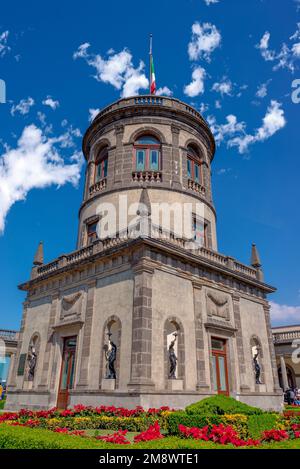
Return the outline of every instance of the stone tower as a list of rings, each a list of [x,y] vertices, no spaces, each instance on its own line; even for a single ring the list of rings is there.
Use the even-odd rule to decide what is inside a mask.
[[[87,162],[83,200],[79,213],[78,242],[76,250],[44,265],[42,254],[32,270],[31,279],[19,287],[27,292],[17,354],[10,380],[7,408],[14,409],[20,407],[39,408],[77,404],[157,407],[165,404],[178,408],[216,393],[231,395],[244,402],[266,408],[280,409],[281,393],[278,383],[267,296],[274,288],[264,283],[260,260],[248,266],[218,252],[216,230],[216,214],[212,199],[211,166],[215,150],[215,142],[207,123],[195,109],[177,99],[154,96],[139,96],[119,100],[100,111],[84,135],[83,152]],[[251,258],[259,259],[256,248]],[[111,354],[113,343],[115,350],[114,359]],[[115,374],[111,375],[110,361]]]

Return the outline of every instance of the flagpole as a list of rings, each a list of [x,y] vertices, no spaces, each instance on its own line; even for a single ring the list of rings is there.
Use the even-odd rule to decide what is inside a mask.
[[[149,90],[149,94],[151,94],[152,77],[151,67],[152,57],[152,32],[150,35],[150,42],[149,59]]]

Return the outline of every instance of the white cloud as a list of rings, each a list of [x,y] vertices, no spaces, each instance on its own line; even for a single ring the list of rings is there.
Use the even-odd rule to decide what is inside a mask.
[[[262,125],[252,134],[246,134],[246,122],[238,122],[236,115],[227,115],[225,124],[217,124],[215,116],[209,116],[207,120],[215,137],[216,143],[219,145],[222,141],[227,141],[227,147],[237,147],[240,154],[247,152],[250,145],[267,140],[286,125],[286,120],[284,116],[284,112],[281,108],[281,104],[274,100],[272,100],[263,119]]]
[[[228,146],[231,147],[237,146],[240,154],[245,153],[248,149],[249,145],[258,142],[262,142],[268,139],[281,129],[286,125],[286,120],[284,116],[284,112],[281,108],[281,104],[274,100],[272,100],[263,119],[262,125],[256,131],[254,135],[244,134],[245,135],[240,135],[228,141]]]
[[[293,45],[292,48],[293,55],[297,57],[300,57],[300,43],[297,43]]]
[[[210,23],[206,23],[200,24],[199,22],[195,22],[192,26],[192,37],[190,42],[188,45],[188,53],[190,60],[194,61],[200,58],[204,58],[205,60],[210,61],[210,56],[215,49],[220,46],[221,40],[221,35],[216,26]]]
[[[221,109],[222,108],[222,104],[221,104],[220,100],[216,100],[215,103],[215,108],[217,109]]]
[[[294,72],[295,68],[295,62],[300,56],[300,42],[292,44],[289,47],[286,43],[282,43],[281,47],[279,51],[274,50],[269,48],[270,36],[271,38],[270,32],[266,31],[262,37],[260,41],[256,46],[260,51],[262,56],[265,61],[274,62],[273,70],[275,71],[286,68],[292,72]],[[298,23],[296,32],[288,39],[291,41],[295,41],[300,39],[300,23]]]
[[[140,89],[146,89],[149,85],[149,81],[144,72],[144,62],[140,61],[139,66],[134,68],[132,60],[132,55],[129,50],[125,48],[120,52],[114,54],[112,50],[107,59],[104,59],[100,54],[91,54],[87,51],[91,44],[87,43],[83,43],[73,55],[73,59],[82,58],[86,61],[88,65],[96,69],[95,79],[100,82],[108,83],[118,90],[122,90],[121,95],[123,97],[133,96],[138,94]]]
[[[209,105],[206,103],[201,102],[199,109],[200,113],[202,114],[206,112],[207,112],[208,108],[209,110]]]
[[[195,68],[192,74],[192,79],[191,83],[185,86],[184,89],[184,94],[185,94],[190,97],[195,97],[204,92],[204,81],[206,76],[206,72],[205,69],[200,66],[196,68]]]
[[[4,153],[0,155],[0,233],[4,230],[6,216],[15,202],[25,199],[29,191],[35,188],[44,188],[54,184],[58,186],[61,186],[68,182],[76,185],[79,181],[82,162],[82,156],[80,152],[74,151],[70,158],[70,164],[66,164],[65,160],[61,154],[61,149],[66,141],[71,137],[67,133],[61,136],[54,138],[49,138],[43,134],[42,130],[32,124],[24,128],[15,148],[10,148],[6,147]]]
[[[0,57],[5,57],[3,56],[11,50],[10,48],[7,44],[8,39],[9,31],[4,31],[4,32],[0,34]]]
[[[54,100],[51,96],[48,95],[46,99],[42,101],[42,103],[43,105],[48,106],[53,110],[55,110],[60,104],[58,100]]]
[[[91,123],[100,111],[100,109],[90,108],[89,111],[89,120]]]
[[[284,323],[291,322],[300,324],[300,306],[294,306],[282,305],[271,301],[270,304],[271,308],[270,313],[272,322]]]
[[[34,99],[30,97],[26,98],[28,99],[23,99],[16,105],[14,105],[12,106],[10,111],[13,116],[17,113],[19,113],[22,115],[28,114],[30,110],[30,109],[35,103]]]
[[[219,0],[204,0],[204,1],[206,4],[208,6],[212,4],[220,3],[219,2]]]
[[[221,96],[226,95],[231,96],[232,90],[232,84],[230,80],[226,78],[222,78],[224,79],[220,82],[213,83],[212,90],[217,92],[221,94]]]
[[[172,96],[173,94],[173,92],[166,86],[162,87],[161,87],[156,91],[156,95],[161,96],[161,95],[168,96]]]
[[[225,138],[234,136],[238,133],[243,133],[246,126],[245,122],[238,122],[235,115],[230,114],[226,118],[226,123],[221,125],[217,124],[215,116],[208,116],[207,120],[214,135],[217,144],[220,144]]]
[[[261,99],[267,96],[268,88],[268,86],[271,81],[272,80],[269,80],[265,83],[263,83],[258,86],[256,93],[256,97]]]

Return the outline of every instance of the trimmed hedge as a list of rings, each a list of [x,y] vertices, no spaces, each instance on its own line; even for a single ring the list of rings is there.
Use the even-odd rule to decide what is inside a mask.
[[[283,421],[281,416],[277,414],[267,413],[261,415],[250,415],[248,418],[248,428],[249,436],[254,439],[260,438],[263,432],[267,430],[277,429],[281,429]]]
[[[179,435],[180,433],[178,427],[180,424],[189,427],[196,427],[201,428],[207,425],[213,425],[213,424],[217,425],[222,423],[221,416],[217,415],[209,414],[203,415],[205,414],[189,414],[183,411],[174,412],[169,414],[168,418],[168,422],[167,429],[168,433],[172,435]]]
[[[255,414],[259,415],[264,413],[260,408],[252,407],[235,399],[234,398],[222,395],[217,395],[210,397],[206,398],[196,403],[187,406],[185,410],[189,414],[215,414],[219,415],[230,414],[238,414],[251,415]]]
[[[24,427],[12,426],[5,424],[0,424],[0,448],[3,449],[92,449],[111,448],[111,444],[78,436],[73,436],[56,433],[48,430],[40,429],[33,429]],[[113,445],[117,448],[125,447],[122,445]]]
[[[41,428],[51,429],[52,430],[58,428],[67,428],[70,430],[96,429],[119,430],[125,430],[139,432],[144,431],[157,420],[162,424],[164,423],[162,418],[148,417],[124,417],[92,416],[80,417],[66,417],[46,419],[41,419]]]
[[[168,437],[158,440],[140,443],[132,445],[117,445],[80,437],[54,433],[50,431],[42,429],[34,429],[23,427],[10,426],[5,424],[0,424],[0,449],[107,449],[111,450],[116,449],[189,449],[235,449],[234,445],[221,445],[210,442],[201,441],[189,439],[181,439],[177,437]],[[286,441],[267,443],[252,449],[300,449],[300,439],[295,439]],[[242,451],[245,448],[237,448]]]

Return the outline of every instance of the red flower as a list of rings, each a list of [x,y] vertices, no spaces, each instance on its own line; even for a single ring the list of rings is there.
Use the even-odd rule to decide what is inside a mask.
[[[146,431],[142,432],[134,437],[134,442],[137,443],[143,441],[149,441],[163,438],[163,436],[160,432],[160,427],[158,422],[157,420],[154,424],[149,427]]]
[[[68,409],[61,411],[59,415],[62,417],[69,417],[74,415],[74,412],[71,410]]]
[[[98,440],[101,440],[107,442],[117,444],[130,444],[130,443],[126,438],[125,436],[127,432],[127,430],[122,430],[124,431],[118,431],[112,434],[103,436],[98,436],[94,437]]]
[[[69,432],[68,428],[63,428],[60,427],[56,428],[53,430],[54,432],[68,434]]]
[[[198,439],[207,441],[209,440],[208,431],[208,426],[204,427],[200,429],[196,427],[191,427],[193,428],[186,427],[183,425],[179,425],[179,431],[187,438],[191,437],[194,439]]]
[[[288,433],[284,430],[279,430],[271,429],[273,430],[264,431],[263,434],[263,440],[266,441],[280,441],[288,439],[289,437]]]

